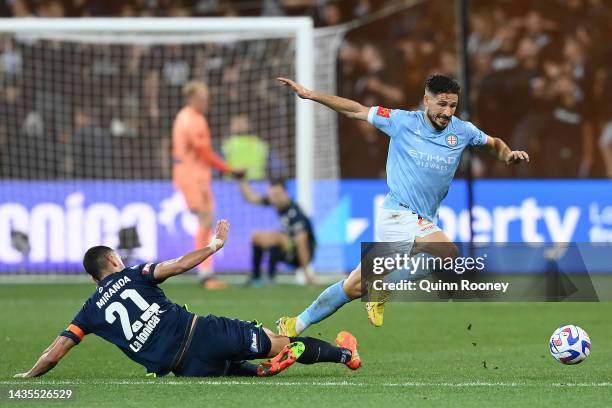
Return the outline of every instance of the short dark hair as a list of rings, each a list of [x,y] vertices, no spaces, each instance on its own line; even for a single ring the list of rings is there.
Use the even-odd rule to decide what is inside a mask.
[[[270,179],[270,187],[275,186],[279,186],[285,190],[286,190],[286,184],[284,179],[282,178],[274,178]]]
[[[101,275],[102,270],[106,267],[106,256],[114,249],[104,246],[94,246],[87,251],[84,256],[83,261],[83,265],[87,273],[91,275],[94,279],[99,280]]]
[[[459,95],[461,89],[459,84],[452,78],[448,76],[437,74],[432,74],[426,79],[425,84],[425,90],[430,93],[434,95],[445,93],[454,94]]]

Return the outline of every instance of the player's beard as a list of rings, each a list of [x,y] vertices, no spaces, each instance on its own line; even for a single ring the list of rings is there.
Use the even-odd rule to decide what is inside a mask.
[[[436,120],[436,116],[438,115],[433,115],[431,112],[427,111],[427,115],[432,125],[437,131],[441,131],[445,129],[448,125],[449,122],[450,124],[450,118],[447,119],[447,124],[442,126],[437,123]],[[438,118],[443,118],[440,116],[438,116]]]

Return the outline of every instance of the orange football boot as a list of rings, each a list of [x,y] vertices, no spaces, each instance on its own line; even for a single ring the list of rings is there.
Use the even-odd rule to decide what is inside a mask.
[[[353,335],[347,331],[341,331],[336,338],[336,344],[340,347],[348,349],[352,355],[351,360],[346,363],[346,364],[350,369],[355,370],[359,369],[361,366],[361,360],[357,348],[358,342],[354,335]]]

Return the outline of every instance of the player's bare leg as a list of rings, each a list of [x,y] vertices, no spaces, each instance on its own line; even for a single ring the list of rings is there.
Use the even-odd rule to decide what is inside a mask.
[[[361,262],[357,266],[349,275],[344,281],[343,286],[344,291],[348,297],[352,300],[359,298],[363,295],[361,281]]]
[[[388,295],[379,291],[373,291],[369,287],[368,301],[365,305],[369,321],[376,327],[380,327],[383,322],[384,306],[388,299]],[[351,273],[343,283],[343,289],[349,299],[353,300],[363,296],[363,290],[361,268],[361,262]]]
[[[362,296],[361,281],[361,265],[359,264],[345,280],[335,283],[324,290],[313,303],[298,316],[283,316],[277,320],[277,325],[279,334],[290,336],[297,336],[310,326],[323,320],[334,313],[345,304]]]
[[[277,322],[278,330],[280,334],[295,336],[303,332],[307,327],[328,317],[343,305],[362,296],[362,285],[361,264],[359,264],[343,282],[339,282],[329,287],[303,312],[299,316],[289,317],[281,317]],[[414,247],[414,253],[426,252],[438,257],[455,257],[459,254],[457,248],[442,231],[437,231],[424,237],[416,238],[416,243]],[[388,300],[388,292],[370,291],[372,296],[365,305],[369,321],[376,327],[383,325],[385,304]]]
[[[290,242],[290,238],[287,234],[277,231],[258,231],[253,234],[252,239],[253,244],[255,244],[264,248],[268,248],[279,245],[288,245]]]
[[[456,258],[459,253],[458,249],[454,243],[449,239],[445,233],[441,231],[438,231],[423,237],[417,237],[415,240],[415,244],[413,248],[413,253],[418,253],[425,252],[437,257],[443,258]]]
[[[412,248],[412,254],[416,254],[424,252],[440,258],[456,258],[458,255],[458,249],[449,239],[443,231],[437,231],[424,237],[417,237]],[[389,293],[385,291],[374,291],[369,283],[368,288],[368,300],[366,303],[366,309],[369,321],[376,327],[382,326],[383,322],[384,311],[385,305],[389,298]]]
[[[281,335],[276,334],[271,330],[265,327],[262,328],[270,340],[271,342],[271,347],[270,351],[267,356],[268,358],[276,356],[284,347],[290,343],[289,337]]]
[[[262,252],[267,249],[285,252],[296,251],[295,244],[289,235],[285,233],[276,231],[259,231],[254,233],[252,237],[253,255],[253,280],[258,280],[261,274],[260,267]],[[316,278],[313,271],[310,267],[299,268],[303,274],[308,284],[316,284]],[[273,278],[275,266],[278,261],[274,256],[278,256],[276,252],[271,252],[268,271],[269,278]]]
[[[261,263],[264,251],[271,250],[268,269],[268,274],[271,279],[273,278],[276,266],[278,262],[278,251],[289,251],[293,245],[290,236],[284,233],[277,231],[258,231],[253,234],[251,239],[252,243],[252,252],[253,256],[252,263],[252,274],[251,278],[247,283],[252,286],[261,286]]]
[[[437,231],[426,236],[415,238],[415,243],[411,250],[413,254],[425,252],[437,257],[446,258],[456,258],[458,255],[458,249],[449,239],[443,231]],[[370,323],[376,327],[382,326],[384,318],[384,311],[385,305],[389,298],[389,293],[385,291],[374,291],[369,283],[368,286],[368,300],[365,306]],[[356,282],[352,281],[352,285],[358,284],[361,290],[361,274],[359,274],[359,280]]]

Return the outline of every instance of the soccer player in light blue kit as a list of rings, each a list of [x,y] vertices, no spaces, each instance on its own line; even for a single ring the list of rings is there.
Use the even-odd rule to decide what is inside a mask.
[[[417,242],[421,251],[443,258],[458,256],[458,249],[437,225],[438,211],[441,202],[446,196],[463,151],[466,147],[480,147],[508,165],[530,160],[527,152],[511,150],[501,139],[489,136],[470,123],[453,116],[457,107],[460,90],[458,83],[450,77],[432,74],[425,82],[424,111],[407,111],[376,106],[368,108],[354,101],[336,96],[322,94],[308,89],[290,79],[278,78],[281,83],[292,88],[299,97],[320,103],[352,119],[368,121],[391,138],[386,168],[389,191],[378,214],[375,225],[375,239],[380,242]],[[362,296],[361,277],[361,264],[347,278],[329,287],[302,313],[294,317],[282,317],[277,321],[279,333],[283,335],[296,336],[310,326],[328,317],[345,304]],[[382,326],[385,300],[366,302],[369,321],[376,327]]]

